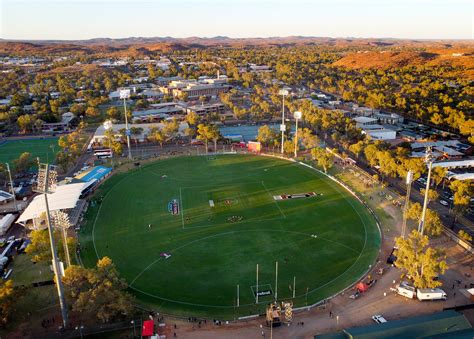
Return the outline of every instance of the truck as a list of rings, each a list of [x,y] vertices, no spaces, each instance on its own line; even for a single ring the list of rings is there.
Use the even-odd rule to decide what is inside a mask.
[[[442,289],[436,288],[426,288],[424,289],[417,289],[417,293],[416,295],[418,299],[418,300],[422,301],[429,300],[433,301],[434,300],[445,300],[447,299],[447,295]]]

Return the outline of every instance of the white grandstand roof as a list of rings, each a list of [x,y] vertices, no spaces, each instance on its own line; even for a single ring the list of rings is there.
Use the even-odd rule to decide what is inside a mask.
[[[474,159],[465,159],[467,160],[451,161],[439,162],[433,163],[433,167],[443,167],[447,168],[466,167],[474,167]]]
[[[460,174],[454,174],[450,176],[449,175],[449,179],[464,180],[474,180],[474,173],[464,173]]]
[[[63,185],[57,187],[55,192],[51,194],[48,194],[49,211],[54,211],[66,209],[71,209],[75,207],[83,190],[89,183],[76,183],[74,184]],[[46,210],[44,199],[43,195],[37,195],[32,201],[16,222],[23,222],[40,217]]]

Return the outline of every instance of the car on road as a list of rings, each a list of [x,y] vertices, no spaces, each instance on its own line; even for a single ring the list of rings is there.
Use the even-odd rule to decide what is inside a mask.
[[[384,323],[388,322],[387,321],[382,315],[373,315],[372,318],[373,321],[379,324]]]
[[[444,200],[440,200],[439,203],[444,206],[449,206],[449,203],[448,202]]]

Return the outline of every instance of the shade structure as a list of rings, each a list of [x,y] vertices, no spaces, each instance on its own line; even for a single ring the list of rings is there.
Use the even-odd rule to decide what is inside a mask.
[[[49,211],[54,211],[74,208],[77,204],[83,190],[87,187],[88,183],[73,183],[75,184],[62,185],[57,187],[55,192],[51,194],[48,194]],[[20,216],[17,222],[25,222],[32,219],[39,218],[46,210],[44,198],[42,195],[37,195]]]
[[[154,321],[152,320],[147,320],[143,322],[142,331],[142,336],[144,337],[148,337],[153,336],[154,332]]]

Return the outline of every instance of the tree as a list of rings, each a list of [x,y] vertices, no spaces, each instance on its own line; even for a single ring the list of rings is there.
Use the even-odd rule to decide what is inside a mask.
[[[91,106],[89,106],[86,110],[85,112],[86,116],[91,117],[96,117],[100,115],[100,110],[98,108]]]
[[[459,230],[458,234],[459,238],[467,242],[472,242],[472,238],[473,239],[471,235],[465,231],[463,230]]]
[[[179,130],[179,123],[176,118],[172,118],[174,119],[164,121],[163,132],[167,140],[172,139],[176,137]]]
[[[17,122],[19,127],[22,131],[24,133],[30,132],[31,131],[34,124],[34,120],[30,115],[26,114],[18,117]]]
[[[197,139],[201,140],[205,142],[206,152],[207,155],[208,151],[208,141],[213,139],[214,143],[214,151],[218,150],[217,149],[217,141],[220,135],[220,133],[217,126],[215,125],[210,125],[200,124],[198,125],[197,134]]]
[[[183,101],[187,101],[189,97],[188,93],[186,92],[182,92],[184,91],[180,92],[178,98]]]
[[[313,133],[310,129],[306,128],[304,128],[298,130],[298,141],[301,142],[302,146],[306,149],[311,149],[318,146],[320,142],[319,138],[315,135]]]
[[[131,127],[130,129],[130,133],[132,137],[132,138],[135,142],[136,146],[138,143],[138,135],[139,137],[142,133],[143,131],[143,128],[139,127]]]
[[[258,141],[265,146],[269,147],[268,146],[273,143],[274,140],[278,137],[278,133],[267,125],[262,125],[258,130],[257,141]]]
[[[31,261],[36,262],[50,262],[52,259],[50,244],[49,234],[47,229],[43,229],[39,230],[32,230],[30,234],[31,243],[27,247],[25,251],[31,258]],[[59,230],[55,229],[53,233],[54,238],[56,247],[58,251],[58,256],[62,261],[66,261],[66,256],[64,250],[63,241]],[[71,237],[67,237],[67,245],[70,253],[74,253],[74,250],[76,243],[75,239]],[[44,223],[46,217],[44,214],[40,219],[39,223]]]
[[[220,132],[218,126],[216,125],[211,125],[209,131],[210,135],[209,135],[211,140],[213,140],[214,144],[214,152],[217,152],[217,140],[218,140],[220,136]]]
[[[436,187],[437,187],[443,182],[446,177],[447,172],[447,168],[443,167],[434,167],[432,170],[431,177],[431,181],[432,179]]]
[[[462,215],[466,211],[470,204],[470,200],[474,194],[474,188],[473,181],[467,180],[455,180],[450,183],[450,188],[454,194],[453,202],[454,204],[454,209],[457,216]]]
[[[114,131],[112,130],[114,129],[109,129],[105,131],[105,139],[108,147],[112,150],[113,154],[121,155],[123,151],[123,147],[121,143],[120,142],[116,140],[116,136]]]
[[[433,189],[429,189],[428,192],[428,203],[432,201],[435,201],[439,196],[438,192]],[[424,188],[420,190],[421,195],[424,197],[426,192],[426,188],[425,190]]]
[[[117,107],[113,106],[107,109],[107,115],[110,119],[115,120],[120,120],[121,116],[121,113]]]
[[[32,156],[31,153],[27,152],[23,152],[19,157],[18,159],[13,160],[13,163],[15,167],[15,171],[21,173],[28,171],[35,163],[35,161]]]
[[[158,143],[159,143],[162,148],[163,146],[164,141],[165,143],[166,137],[164,133],[160,128],[154,127],[150,129],[150,133],[148,135],[148,139],[153,142]]]
[[[294,152],[294,141],[292,140],[285,140],[283,144],[283,149],[284,153],[288,156],[291,156]]]
[[[186,116],[186,122],[191,126],[196,126],[199,122],[200,118],[198,114],[196,112],[192,111],[190,111]]]
[[[431,209],[427,209],[425,218],[424,227],[424,231],[428,234],[432,236],[437,236],[441,234],[443,229],[443,225],[438,213]],[[422,210],[422,206],[418,203],[410,203],[409,208],[407,212],[407,217],[415,222],[419,222],[421,218]]]
[[[325,173],[327,173],[327,170],[332,167],[334,160],[334,156],[321,147],[316,147],[311,150],[311,155],[313,159],[317,161],[318,165],[323,168]]]
[[[358,159],[360,155],[364,149],[364,142],[362,141],[358,141],[358,142],[349,146],[349,151],[355,154]]]
[[[106,323],[130,313],[132,310],[133,297],[125,292],[127,285],[125,280],[121,279],[111,259],[107,257],[104,257],[97,262],[96,268],[88,269],[77,266],[72,266],[66,269],[63,281],[66,290],[67,296],[75,312],[84,313],[90,317],[95,316],[104,323]]]
[[[407,238],[399,237],[395,239],[397,249],[395,250],[394,254],[397,258],[395,265],[411,277],[416,288],[434,288],[443,285],[440,281],[435,278],[446,271],[447,267],[446,261],[444,261],[444,253],[429,246],[429,240],[426,235],[422,235],[414,229]]]
[[[15,302],[15,291],[13,286],[13,282],[11,279],[6,281],[2,279],[0,282],[0,325],[3,326],[7,324],[9,316],[12,310],[13,306]]]

